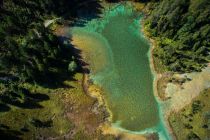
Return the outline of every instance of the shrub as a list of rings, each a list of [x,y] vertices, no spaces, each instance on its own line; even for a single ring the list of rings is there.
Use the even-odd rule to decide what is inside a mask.
[[[75,72],[77,68],[77,65],[75,61],[71,61],[68,66],[68,71],[73,72]]]
[[[204,104],[200,102],[202,101],[197,100],[195,101],[193,101],[192,106],[192,113],[195,114],[200,111],[201,111],[204,105],[202,105]]]
[[[187,140],[201,140],[199,136],[193,132],[191,131],[187,136]]]

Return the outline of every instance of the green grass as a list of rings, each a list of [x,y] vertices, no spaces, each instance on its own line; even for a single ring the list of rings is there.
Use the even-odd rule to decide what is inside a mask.
[[[58,136],[66,133],[72,128],[72,124],[71,123],[68,119],[63,116],[64,108],[64,107],[61,101],[62,95],[60,95],[53,90],[48,89],[40,87],[36,87],[32,85],[28,84],[23,85],[32,91],[32,92],[41,93],[49,96],[50,99],[39,103],[44,108],[30,109],[24,109],[13,106],[10,106],[11,110],[7,112],[3,113],[0,114],[0,124],[3,124],[7,126],[13,130],[19,131],[24,134],[21,137],[24,139],[29,139],[40,134],[41,135],[48,137],[46,136]],[[34,127],[31,123],[32,119],[37,119],[41,121],[47,121],[52,119],[53,123],[52,122],[52,127],[46,128],[38,128]],[[21,132],[21,128],[26,128],[30,131],[28,132]]]
[[[40,93],[49,96],[49,100],[46,100],[38,103],[44,108],[28,109],[19,108],[14,106],[10,106],[11,109],[9,111],[0,113],[0,129],[3,125],[8,127],[9,129],[4,129],[10,135],[14,135],[19,137],[25,140],[32,139],[36,139],[37,136],[50,137],[56,137],[63,136],[71,131],[75,131],[75,135],[73,137],[74,140],[80,140],[84,138],[88,140],[98,138],[102,140],[109,140],[113,139],[113,136],[105,136],[97,129],[100,123],[104,121],[104,117],[105,115],[101,108],[97,109],[99,110],[98,114],[92,113],[91,109],[97,101],[85,94],[81,85],[82,79],[82,74],[76,73],[73,81],[64,81],[65,88],[59,88],[51,89],[42,87],[37,85],[33,85],[28,83],[23,84],[22,86],[29,90],[32,93]],[[52,127],[40,128],[36,127],[31,123],[33,119],[37,119],[43,122],[48,122],[46,121],[52,120]],[[9,130],[17,131],[23,134],[18,135],[15,133],[9,133]],[[26,132],[20,130],[26,128],[30,131]]]
[[[188,105],[180,111],[181,112],[171,114],[171,115],[169,118],[170,125],[171,125],[178,140],[185,140],[190,139],[189,137],[188,139],[190,132],[192,136],[192,132],[193,133],[197,135],[201,140],[209,139],[210,137],[210,124],[209,126],[210,119],[206,119],[205,114],[208,112],[210,112],[210,88],[201,93],[199,96],[194,99],[192,103]],[[195,107],[196,102],[200,102],[201,103],[197,106],[199,107]],[[208,128],[204,128],[203,126],[207,124]],[[194,103],[194,108],[193,106]]]

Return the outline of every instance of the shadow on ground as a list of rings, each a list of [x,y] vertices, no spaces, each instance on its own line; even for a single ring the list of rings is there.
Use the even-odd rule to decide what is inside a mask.
[[[18,131],[12,130],[7,126],[3,124],[0,124],[0,137],[1,139],[10,140],[21,140],[20,136],[23,135],[22,133]]]

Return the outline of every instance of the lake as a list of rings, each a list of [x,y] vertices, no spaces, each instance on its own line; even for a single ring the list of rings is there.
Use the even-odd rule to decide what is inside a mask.
[[[120,128],[132,131],[139,131],[154,127],[158,125],[160,121],[159,115],[158,104],[155,99],[153,92],[153,82],[154,78],[150,66],[148,53],[149,53],[150,46],[148,42],[144,37],[141,28],[140,20],[143,18],[141,14],[133,11],[132,8],[128,8],[124,6],[117,6],[112,9],[104,12],[101,16],[101,18],[92,20],[83,27],[73,27],[70,31],[74,45],[82,49],[86,55],[91,73],[91,78],[95,84],[97,84],[102,87],[105,92],[105,98],[112,113],[112,121],[114,125]]]

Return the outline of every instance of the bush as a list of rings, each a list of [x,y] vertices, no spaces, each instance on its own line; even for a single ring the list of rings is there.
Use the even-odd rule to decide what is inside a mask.
[[[77,68],[77,65],[75,61],[71,61],[68,66],[68,71],[73,72],[75,72]]]
[[[52,127],[53,123],[53,121],[52,120],[42,121],[38,119],[32,119],[30,122],[32,125],[38,128],[45,128]]]
[[[188,129],[192,129],[193,127],[189,124],[184,124],[184,127]]]
[[[197,100],[195,101],[193,101],[192,106],[192,113],[195,114],[200,111],[201,111],[204,105],[202,105],[204,104],[200,102],[202,101]]]
[[[200,137],[193,132],[190,132],[187,136],[187,140],[201,140]]]

